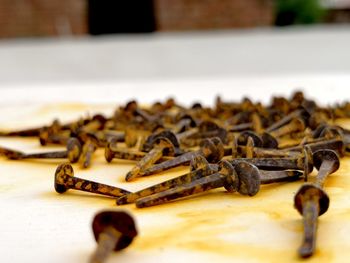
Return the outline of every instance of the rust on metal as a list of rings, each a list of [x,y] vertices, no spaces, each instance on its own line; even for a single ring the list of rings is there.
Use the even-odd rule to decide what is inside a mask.
[[[92,255],[89,261],[91,263],[100,263],[105,262],[108,256],[114,251],[119,251],[129,246],[138,233],[136,226],[135,221],[132,216],[124,211],[103,211],[98,213],[94,216],[92,224],[92,228],[95,239],[97,243],[97,247],[95,251]]]
[[[175,147],[171,141],[168,138],[164,137],[160,137],[155,141],[153,149],[141,159],[131,171],[127,173],[125,180],[130,181],[138,177],[142,176],[141,171],[142,171],[148,168],[161,158],[166,154],[167,155],[173,156],[175,153]]]
[[[140,208],[163,204],[176,199],[200,193],[216,188],[223,187],[230,192],[235,192],[237,191],[242,194],[252,196],[259,192],[260,180],[259,170],[255,167],[247,163],[242,162],[234,167],[227,161],[221,161],[220,164],[219,172],[208,175],[186,184],[157,193],[146,197],[141,198],[136,201],[136,206]]]
[[[61,194],[65,192],[70,189],[78,190],[88,192],[109,196],[114,197],[120,197],[126,194],[131,193],[129,191],[116,187],[96,182],[80,178],[74,176],[74,171],[72,166],[68,163],[63,163],[57,167],[55,174],[54,181],[54,185],[56,192],[61,193]]]
[[[329,206],[329,198],[327,194],[323,189],[324,184],[326,177],[339,169],[339,158],[336,152],[331,150],[318,150],[313,155],[313,163],[318,170],[318,174],[316,178],[316,182],[312,184],[308,183],[305,184],[299,189],[294,198],[294,206],[303,217],[304,231],[304,235],[302,244],[298,251],[300,257],[305,258],[312,256],[314,252],[316,244],[317,221],[318,217],[326,212]]]
[[[174,178],[152,186],[146,188],[136,192],[124,195],[117,200],[117,204],[120,205],[134,202],[138,199],[147,196],[165,191],[169,189],[190,183],[196,180],[204,177],[214,173],[218,171],[218,167],[209,165],[207,166],[201,166],[196,169],[191,171],[191,172]]]
[[[140,172],[144,176],[145,176],[164,171],[181,165],[185,165],[189,163],[191,159],[199,155],[205,157],[210,162],[218,162],[223,157],[224,153],[222,142],[219,138],[213,138],[211,139],[204,139],[201,143],[201,148],[196,151],[188,152],[178,156],[171,160],[165,161],[159,164],[153,166]]]

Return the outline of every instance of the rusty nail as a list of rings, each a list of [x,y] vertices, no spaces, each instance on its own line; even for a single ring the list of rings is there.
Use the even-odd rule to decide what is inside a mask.
[[[303,217],[304,229],[304,233],[303,242],[298,251],[300,257],[305,258],[309,257],[313,255],[316,243],[317,218],[326,212],[329,206],[329,198],[326,192],[322,189],[326,178],[330,174],[338,170],[339,166],[339,158],[336,152],[331,150],[318,150],[313,155],[313,163],[318,170],[318,174],[316,178],[316,182],[314,184],[308,183],[305,184],[299,189],[294,198],[294,206]]]
[[[188,196],[206,191],[216,188],[223,187],[229,192],[233,192],[237,191],[242,194],[252,196],[256,194],[259,190],[260,184],[260,179],[259,170],[254,166],[246,162],[242,162],[233,167],[228,161],[222,161],[218,164],[220,165],[219,172],[203,177],[184,185],[166,190],[152,195],[141,198],[136,201],[136,207],[141,208],[162,204],[179,198]]]
[[[170,169],[171,168],[179,166],[190,162],[193,157],[200,155],[206,158],[210,162],[217,162],[223,157],[224,153],[222,142],[219,138],[214,138],[210,139],[206,139],[202,140],[200,149],[197,151],[188,152],[178,156],[171,160],[169,160],[153,166],[141,172],[143,176],[149,175]]]
[[[137,231],[133,217],[127,213],[123,211],[103,211],[95,214],[92,224],[92,228],[95,239],[98,245],[95,251],[91,257],[89,263],[101,263],[105,261],[112,251],[118,251],[123,249],[129,246],[133,240],[137,235]]]
[[[193,158],[191,162],[191,171],[188,173],[174,178],[152,186],[146,188],[136,192],[125,195],[121,197],[117,200],[117,204],[120,205],[135,202],[137,199],[157,193],[188,183],[192,182],[198,179],[214,173],[218,171],[217,166],[211,166],[203,156],[198,155]]]
[[[55,178],[54,185],[56,192],[61,194],[65,192],[69,189],[73,189],[88,192],[109,196],[114,197],[120,197],[125,194],[129,194],[130,192],[120,188],[111,186],[88,180],[76,177],[74,177],[74,171],[72,166],[68,163],[63,163],[57,167],[55,174]]]

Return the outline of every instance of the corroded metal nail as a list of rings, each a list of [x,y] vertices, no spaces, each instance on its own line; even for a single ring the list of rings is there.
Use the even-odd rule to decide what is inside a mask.
[[[245,145],[247,144],[247,140],[250,136],[253,139],[255,147],[270,148],[278,148],[278,144],[279,144],[276,138],[270,134],[266,132],[264,132],[261,134],[257,134],[256,132],[250,131],[245,131],[240,133],[240,134],[237,138],[237,144],[240,145]]]
[[[335,139],[331,139],[326,141],[321,142],[317,142],[308,144],[308,145],[311,149],[313,153],[319,150],[326,149],[333,150],[335,151],[342,156],[344,155],[344,142],[342,139],[336,138]]]
[[[297,154],[293,157],[290,157],[295,154],[284,152],[285,155],[286,153],[289,157],[288,157],[276,158],[281,153],[277,150],[265,150],[267,149],[256,150],[256,148],[253,149],[254,152],[266,153],[267,156],[272,155],[277,155],[276,157],[270,158],[265,157],[261,158],[238,158],[230,160],[231,164],[234,165],[241,161],[245,161],[255,165],[260,169],[271,170],[286,170],[290,169],[295,170],[304,170],[304,176],[306,182],[309,175],[308,174],[312,172],[313,168],[312,163],[312,152],[309,147],[305,147],[302,151],[302,153]]]
[[[254,156],[254,141],[252,137],[248,137],[246,147],[246,158],[253,158]]]
[[[249,123],[245,123],[237,124],[232,126],[232,124],[229,128],[228,126],[227,129],[229,132],[240,132],[251,129],[253,127],[253,123],[251,122],[247,122]]]
[[[162,155],[167,155],[171,156],[175,155],[175,147],[171,140],[169,138],[165,137],[158,137],[154,142],[153,144],[154,146],[152,150],[143,158],[137,163],[131,171],[127,173],[125,180],[130,181],[138,177],[142,176],[141,172],[146,169],[150,167],[152,165],[158,160],[164,156]]]
[[[137,142],[139,134],[138,133],[134,128],[127,127],[125,130],[125,138],[124,138],[126,146],[130,148],[135,146]]]
[[[135,202],[137,199],[167,190],[185,184],[192,182],[198,179],[214,173],[218,171],[218,166],[213,166],[208,163],[204,157],[200,156],[195,156],[191,162],[191,169],[190,173],[185,174],[163,182],[141,190],[136,192],[125,195],[121,197],[117,200],[117,204],[120,205]]]
[[[260,173],[260,184],[268,184],[282,182],[289,182],[299,180],[300,178],[304,173],[300,171],[296,170],[281,170],[271,171],[259,169]],[[219,165],[217,164],[208,164],[207,162],[207,164],[213,172],[217,172],[219,169]]]
[[[133,217],[127,213],[123,211],[102,211],[95,215],[92,224],[92,228],[95,239],[98,245],[89,262],[92,263],[101,263],[105,261],[112,251],[118,251],[123,249],[129,246],[133,240],[137,235],[137,231]]]
[[[189,163],[190,171],[194,171],[200,169],[205,168],[209,166],[214,167],[214,164],[209,163],[207,159],[204,156],[200,155],[195,155],[191,160],[190,165]],[[216,167],[219,165],[215,165],[215,166],[214,170],[217,171],[217,169]]]
[[[21,130],[6,132],[0,132],[0,136],[15,136],[26,137],[30,137],[39,136],[40,132],[41,131],[43,127],[38,127],[36,128],[32,128]],[[54,120],[51,125],[46,127],[47,128],[48,128],[55,131],[60,130],[61,126],[61,125],[58,120]]]
[[[312,152],[316,152],[317,150],[326,149],[333,150],[340,154],[341,155],[343,155],[344,151],[344,143],[342,139],[336,138],[335,139],[325,140],[323,140],[306,144],[307,145],[291,147],[290,148],[286,148],[283,150],[295,151],[299,151],[305,146],[309,146]]]
[[[300,141],[294,142],[290,144],[286,144],[280,147],[279,148],[279,149],[284,150],[298,150],[304,146],[305,145],[314,143],[319,142],[325,142],[326,140],[327,139],[320,137],[322,138],[311,138],[308,136],[304,136]]]
[[[246,152],[249,151],[251,152],[247,154],[253,157],[250,158],[257,157],[293,157],[297,157],[301,153],[297,151],[281,150],[273,148],[278,145],[272,143],[271,146],[274,146],[272,147],[266,148],[256,147],[255,144],[256,142],[253,137],[249,136],[245,139],[246,145],[238,145],[237,140],[236,140],[234,135],[233,135],[229,146],[224,146],[224,156],[230,156],[231,154],[232,159],[234,159],[240,156],[246,156],[246,158],[248,158]],[[250,138],[249,142],[248,143],[248,138]]]
[[[105,150],[105,158],[107,162],[111,162],[114,158],[128,160],[134,160],[138,161],[145,157],[146,153],[144,152],[135,151],[131,151],[128,149],[121,149],[117,147],[115,142],[110,142],[106,145]]]
[[[3,155],[9,159],[16,160],[18,160],[22,158],[22,157],[26,154],[20,151],[4,147],[0,147],[0,155]]]
[[[125,195],[121,197],[117,200],[117,204],[120,205],[135,202],[137,199],[159,193],[172,188],[179,187],[186,184],[190,183],[201,178],[212,174],[218,172],[220,168],[218,164],[209,164],[205,158],[201,156],[195,156],[191,162],[191,172],[163,182],[149,187],[136,192]],[[268,184],[282,182],[288,182],[298,180],[303,174],[302,172],[294,170],[278,171],[270,171],[260,170],[260,184]]]
[[[290,182],[295,181],[300,179],[300,178],[303,174],[303,172],[296,170],[291,170],[273,171],[259,170],[261,176],[260,180],[261,184],[267,184],[283,182]]]
[[[175,134],[171,131],[167,129],[166,130],[162,129],[164,130],[156,131],[147,137],[144,143],[140,149],[140,151],[147,152],[151,151],[153,147],[155,142],[158,138],[163,137],[167,138],[173,143],[175,152],[175,156],[179,155],[183,153],[181,149],[180,148],[180,144],[176,134]]]
[[[224,151],[222,143],[220,139],[216,138],[206,139],[202,140],[201,146],[198,151],[189,152],[178,156],[171,160],[169,160],[153,166],[141,172],[144,176],[149,175],[160,172],[182,165],[189,163],[193,157],[200,155],[206,158],[210,162],[217,162],[224,156]]]
[[[105,158],[107,162],[111,162],[114,159],[131,160],[135,161],[139,161],[147,155],[147,153],[134,150],[128,149],[119,148],[116,143],[112,141],[107,144],[105,148]],[[166,161],[174,158],[175,157],[168,156],[164,156],[158,161]]]
[[[146,197],[141,198],[136,201],[136,206],[139,208],[147,207],[161,204],[180,198],[203,192],[216,188],[223,187],[230,192],[235,192],[237,191],[242,194],[252,196],[258,192],[260,187],[260,178],[259,171],[256,167],[245,162],[241,162],[234,167],[227,161],[221,161],[220,164],[219,172],[203,177],[184,185],[166,190]]]
[[[269,170],[282,170],[291,169],[300,170],[304,170],[305,166],[304,161],[304,156],[301,156],[297,158],[239,158],[231,160],[229,160],[232,165],[235,165],[240,162],[243,161],[250,163],[262,169]],[[312,170],[312,166],[311,162],[308,163],[309,168],[310,172]]]
[[[172,127],[172,131],[176,134],[177,134],[178,139],[179,139],[178,135],[182,132],[183,132],[190,129],[192,121],[192,120],[188,118],[184,118],[180,120],[173,126],[175,127]]]
[[[253,127],[252,127],[256,133],[261,134],[263,131],[263,126],[261,118],[259,114],[255,112],[254,111],[251,116]]]
[[[256,133],[252,131],[243,131],[245,132],[241,132],[239,136],[237,138],[237,144],[240,145],[246,145],[247,143],[248,138],[250,138],[252,139],[255,146],[258,147],[262,147],[263,143],[262,138]]]
[[[232,134],[229,145],[224,145],[224,156],[231,156],[233,159],[238,157],[239,153],[239,147],[240,147],[237,142],[236,136]]]
[[[142,129],[138,129],[132,126],[130,127],[125,127],[124,130],[125,130],[124,135],[124,141],[127,147],[131,148],[134,147],[137,149],[138,149],[137,143],[141,143],[140,142],[144,143],[145,139],[150,135],[150,131]],[[123,140],[118,140],[121,141]]]
[[[260,175],[260,184],[268,184],[282,182],[289,182],[298,180],[301,178],[300,177],[305,173],[297,170],[280,170],[272,171],[259,169]],[[207,163],[206,166],[202,166],[205,167],[210,167],[210,168],[213,172],[217,172],[219,169],[219,165],[217,164],[211,164]]]
[[[124,132],[117,131],[111,130],[99,130],[95,131],[91,131],[87,133],[90,134],[94,136],[97,139],[99,147],[105,147],[108,143],[112,141],[119,142],[125,142],[126,136]]]
[[[276,138],[281,137],[285,135],[290,134],[294,132],[304,131],[306,126],[304,120],[300,118],[293,118],[289,123],[278,128],[270,132],[271,135]]]
[[[93,153],[97,150],[99,143],[97,138],[93,135],[89,133],[82,133],[78,135],[80,140],[83,142],[82,150],[79,161],[81,164],[82,168],[87,168],[91,165],[91,161]]]
[[[207,138],[218,137],[220,138],[222,142],[226,143],[228,140],[228,132],[213,121],[201,121],[198,126],[192,129],[192,130],[196,130],[198,131],[190,136],[187,135],[184,139],[182,135],[181,138],[181,144],[182,144],[188,147],[193,147],[199,145],[203,139]]]
[[[51,143],[54,144],[58,144],[65,145],[70,137],[70,131],[68,130],[63,130],[63,129],[59,122],[56,119],[51,126],[45,126],[40,129],[38,135],[40,144],[44,146]]]
[[[194,127],[194,128],[184,131],[180,133],[177,133],[176,136],[177,138],[180,142],[187,139],[192,136],[198,133],[199,132],[199,128],[198,127]]]
[[[303,242],[298,251],[300,257],[306,258],[311,256],[314,252],[316,243],[317,221],[317,218],[328,210],[329,204],[329,198],[326,192],[322,189],[324,185],[325,180],[329,174],[331,174],[338,170],[339,166],[339,158],[336,152],[331,150],[319,150],[313,154],[313,163],[318,170],[318,174],[316,178],[316,182],[313,184],[308,183],[303,185],[296,194],[294,198],[294,206],[303,217],[304,229],[304,233]]]
[[[295,158],[299,156],[301,154],[300,151],[296,151],[282,150],[266,148],[254,147],[252,147],[251,143],[249,146],[248,144],[245,146],[240,146],[238,147],[238,151],[242,156],[246,155],[246,158],[276,158],[278,157]],[[251,151],[251,152],[249,156],[253,156],[252,157],[248,157],[247,152],[247,151]]]
[[[120,188],[84,179],[79,178],[74,176],[74,171],[72,166],[68,163],[63,163],[57,167],[55,174],[55,178],[54,185],[56,192],[61,193],[61,194],[65,192],[69,189],[73,189],[88,192],[109,196],[114,197],[120,197],[125,194],[129,194],[130,192]]]
[[[277,139],[273,136],[270,134],[266,132],[263,132],[261,135],[261,137],[263,145],[262,147],[264,148],[277,149],[279,145],[279,143]]]
[[[286,124],[292,120],[292,119],[300,117],[304,112],[306,110],[302,109],[298,109],[298,110],[292,112],[278,121],[273,123],[272,125],[267,128],[266,129],[265,131],[270,133],[271,132]]]
[[[232,138],[231,145],[229,148],[230,151],[231,149],[231,153],[225,151],[225,156],[231,155],[231,158],[237,158],[238,154],[238,147],[239,147],[235,136]]]
[[[72,163],[74,163],[78,161],[82,151],[82,148],[80,142],[75,138],[70,138],[67,142],[67,150],[65,151],[44,152],[42,153],[32,153],[30,154],[24,153],[17,158],[19,159],[50,159],[67,158]],[[11,159],[15,159],[12,155]]]
[[[101,114],[96,114],[84,125],[78,129],[82,132],[94,132],[98,130],[102,130],[104,126],[108,120],[106,117]]]

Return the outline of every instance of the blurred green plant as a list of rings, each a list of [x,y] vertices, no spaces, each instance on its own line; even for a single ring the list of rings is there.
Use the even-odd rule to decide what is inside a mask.
[[[326,12],[326,10],[322,8],[318,0],[275,0],[276,16],[275,24],[279,26],[289,25],[296,24],[310,24],[314,23],[321,22]]]

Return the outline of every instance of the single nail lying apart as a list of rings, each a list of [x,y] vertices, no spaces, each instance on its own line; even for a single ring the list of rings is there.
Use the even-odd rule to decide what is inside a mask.
[[[319,150],[313,154],[313,163],[318,170],[318,174],[316,178],[316,182],[313,184],[308,183],[303,185],[296,194],[294,198],[294,206],[303,217],[304,229],[304,235],[303,242],[298,251],[300,257],[305,258],[312,256],[314,252],[316,244],[317,218],[328,210],[329,204],[329,198],[326,192],[322,189],[324,185],[325,180],[329,174],[333,173],[339,169],[339,158],[335,151],[329,150]]]
[[[95,239],[98,245],[95,251],[91,257],[89,263],[101,263],[105,262],[107,258],[111,253],[113,251],[118,251],[123,249],[129,246],[133,240],[137,235],[137,231],[133,217],[127,213],[123,211],[103,211],[96,214],[93,220],[92,224],[92,228]]]
[[[82,178],[74,177],[74,171],[72,166],[68,163],[63,163],[57,167],[55,174],[55,178],[54,185],[56,192],[61,193],[61,194],[65,192],[69,189],[71,189],[83,191],[98,194],[114,197],[120,197],[126,194],[129,194],[130,192],[120,188],[87,180]]]

